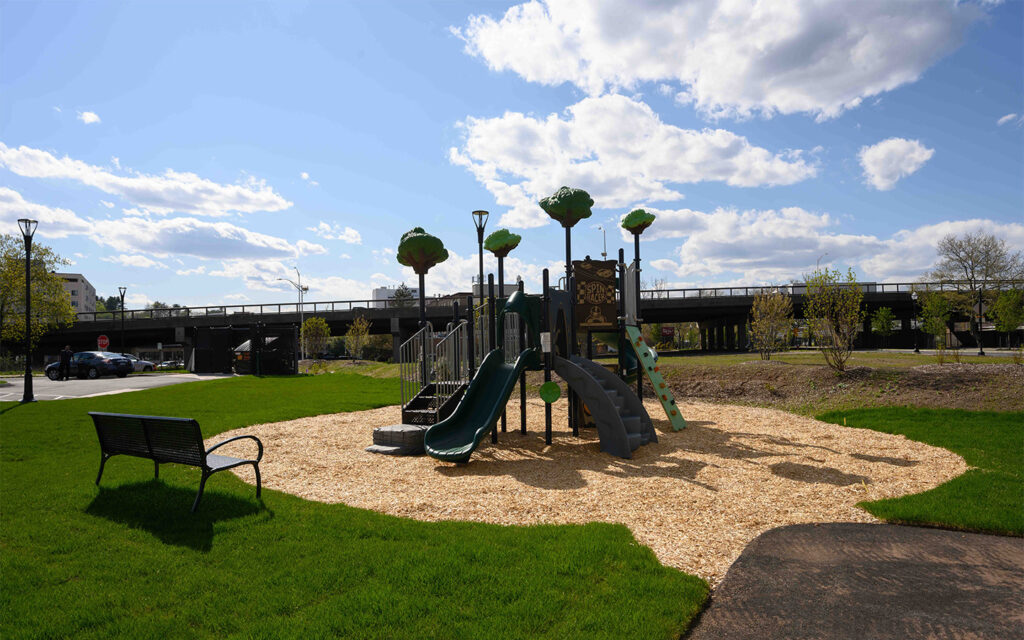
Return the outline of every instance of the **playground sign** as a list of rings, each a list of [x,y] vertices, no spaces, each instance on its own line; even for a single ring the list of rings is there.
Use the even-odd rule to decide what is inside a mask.
[[[617,326],[616,291],[616,260],[593,261],[588,259],[583,261],[573,261],[573,267],[576,279],[576,304],[575,313],[579,327],[588,330],[615,330]]]
[[[97,346],[99,350],[106,350],[109,346],[109,338],[105,335],[99,335],[97,339]]]

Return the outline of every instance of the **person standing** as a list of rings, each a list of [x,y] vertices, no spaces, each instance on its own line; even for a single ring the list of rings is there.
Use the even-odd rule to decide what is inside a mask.
[[[66,345],[64,349],[60,353],[58,376],[57,380],[64,381],[69,379],[70,366],[73,353],[71,349],[70,345]]]

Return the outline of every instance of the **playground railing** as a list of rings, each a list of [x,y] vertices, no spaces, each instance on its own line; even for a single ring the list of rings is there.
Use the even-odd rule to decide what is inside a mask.
[[[435,351],[433,343],[434,335],[432,326],[428,323],[400,346],[400,387],[401,403],[404,408],[422,389],[429,381],[429,373],[433,367],[432,361]]]
[[[522,349],[520,342],[520,326],[521,322],[520,315],[514,312],[508,312],[503,315],[503,342],[502,346],[504,353],[504,358],[506,363],[513,363],[518,357]]]
[[[450,332],[437,342],[434,352],[434,360],[433,375],[435,387],[436,406],[440,407],[459,390],[461,386],[469,383],[469,368],[467,343],[468,339],[468,324],[464,320],[456,325]]]

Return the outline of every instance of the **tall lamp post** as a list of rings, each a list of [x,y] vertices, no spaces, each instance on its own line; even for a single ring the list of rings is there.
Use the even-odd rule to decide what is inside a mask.
[[[918,316],[917,308],[918,300],[918,295],[917,291],[912,291],[911,295],[913,307],[912,315],[913,315],[912,321],[914,324],[914,339],[915,345],[913,353],[920,354],[919,343],[919,338]]]
[[[31,252],[32,238],[37,227],[39,221],[28,219],[19,219],[18,223],[24,239],[26,256],[25,263],[25,368],[24,390],[21,403],[35,402],[33,391],[31,361],[32,352],[31,331]]]
[[[602,231],[603,243],[602,259],[605,260],[607,259],[606,232],[604,226],[599,224],[598,229]]]
[[[120,299],[121,321],[120,351],[122,354],[126,352],[125,343],[125,301],[126,287],[120,286],[118,288]]]
[[[297,267],[294,267],[297,275],[297,282],[287,278],[277,278],[278,281],[285,281],[291,284],[298,292],[298,303],[300,318],[300,329],[299,352],[300,359],[304,359],[305,355],[301,337],[301,329],[304,322],[303,305],[303,294],[308,291],[308,286],[301,285],[301,275]]]
[[[480,290],[480,305],[484,305],[484,296],[483,275],[484,271],[483,266],[484,236],[484,232],[489,216],[489,212],[484,210],[477,210],[472,212],[474,224],[477,231],[479,254],[479,278],[478,282]]]

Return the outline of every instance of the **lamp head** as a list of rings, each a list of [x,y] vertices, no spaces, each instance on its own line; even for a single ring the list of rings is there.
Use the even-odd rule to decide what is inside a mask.
[[[118,287],[118,288],[120,296],[123,300],[126,292],[126,287],[122,286]]]
[[[486,225],[487,221],[489,217],[489,212],[485,210],[478,210],[471,212],[474,220],[474,224],[477,230],[481,232],[483,231]]]
[[[32,238],[38,225],[38,221],[24,218],[18,220],[19,227],[24,237],[28,239]]]

